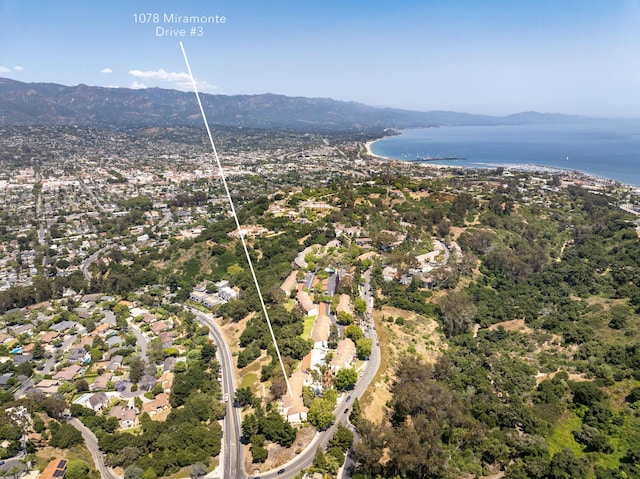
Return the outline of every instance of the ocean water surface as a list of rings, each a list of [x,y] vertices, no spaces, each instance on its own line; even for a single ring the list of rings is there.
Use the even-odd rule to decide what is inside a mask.
[[[488,126],[451,126],[402,130],[401,135],[388,137],[373,143],[370,148],[374,154],[405,161],[416,161],[420,158],[430,158],[429,163],[466,167],[490,167],[512,165],[544,166],[578,171],[591,175],[614,180],[634,186],[640,186],[640,120],[621,120],[574,124],[512,125]]]

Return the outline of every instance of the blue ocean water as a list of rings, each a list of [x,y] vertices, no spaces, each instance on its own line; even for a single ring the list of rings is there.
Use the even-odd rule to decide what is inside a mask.
[[[435,160],[428,163],[467,167],[492,167],[502,165],[534,165],[581,171],[587,174],[614,180],[640,187],[640,120],[621,120],[576,124],[552,124],[484,126],[452,126],[403,130],[401,135],[385,138],[372,144],[370,149],[374,154],[399,160],[414,161],[419,157],[440,158],[464,158],[464,160]]]

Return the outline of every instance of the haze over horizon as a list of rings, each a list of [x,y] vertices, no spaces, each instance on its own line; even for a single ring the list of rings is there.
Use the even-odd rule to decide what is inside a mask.
[[[640,0],[603,1],[526,2],[501,0],[483,3],[466,0],[438,4],[416,0],[364,2],[306,2],[279,0],[268,4],[255,0],[241,2],[215,1],[204,5],[196,1],[82,2],[74,0],[63,2],[0,0],[0,75],[20,81],[136,88],[157,87],[191,91],[178,41],[184,43],[201,92],[232,95],[269,93],[360,102],[368,105],[422,111],[441,110],[503,116],[525,111],[573,114],[596,117],[640,117]],[[201,24],[202,30],[192,37],[192,24],[164,23],[164,14],[225,17],[225,23]],[[158,36],[157,27],[186,31],[186,37]],[[134,14],[159,14],[159,22],[136,23]]]

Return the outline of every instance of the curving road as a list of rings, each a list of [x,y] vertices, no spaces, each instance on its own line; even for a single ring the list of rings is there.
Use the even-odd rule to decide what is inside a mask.
[[[229,348],[220,329],[215,322],[211,314],[206,314],[194,308],[188,307],[190,311],[194,313],[199,322],[208,328],[218,348],[218,356],[220,361],[222,374],[222,391],[229,399],[226,403],[226,412],[224,422],[223,445],[223,456],[221,460],[223,464],[223,477],[243,479],[247,477],[244,468],[244,449],[241,443],[241,421],[239,408],[233,407],[233,399],[235,391],[232,356]]]
[[[189,306],[183,305],[193,312],[200,323],[208,328],[213,339],[217,345],[222,374],[222,393],[230,399],[226,403],[221,464],[224,478],[244,479],[248,477],[244,469],[244,450],[241,440],[241,427],[240,410],[232,405],[235,389],[232,355],[223,335],[212,316]],[[317,433],[310,445],[290,462],[278,468],[285,471],[280,474],[275,470],[260,474],[260,479],[287,479],[295,476],[312,465],[317,447],[325,448],[328,442],[335,432],[339,422],[349,426],[348,417],[353,399],[361,397],[375,376],[380,364],[380,353],[375,328],[369,327],[366,335],[373,340],[372,353],[366,364],[361,376],[353,390],[344,395],[342,400],[335,409],[336,420],[327,430]],[[84,440],[93,457],[95,465],[103,479],[121,479],[105,463],[94,434],[75,417],[68,422],[81,432]],[[371,314],[373,300],[369,285],[369,276],[365,273],[365,285],[360,291],[367,303],[367,320],[373,325]],[[218,477],[215,472],[205,476],[211,478]]]
[[[376,375],[380,365],[381,355],[372,316],[373,305],[374,301],[370,286],[370,279],[371,269],[365,272],[365,283],[360,292],[367,305],[367,310],[365,316],[365,321],[368,326],[365,335],[372,340],[372,352],[362,374],[353,390],[346,393],[335,409],[336,420],[327,430],[317,433],[310,445],[290,462],[282,466],[278,470],[285,469],[284,473],[280,474],[275,470],[270,471],[260,474],[260,479],[282,479],[294,477],[303,470],[309,468],[312,464],[318,447],[326,448],[328,442],[337,429],[338,423],[342,423],[349,427],[348,418],[352,401],[356,398],[360,398]]]
[[[91,274],[89,270],[91,264],[97,260],[100,255],[114,247],[113,245],[109,245],[101,248],[93,253],[82,261],[80,268],[86,280],[89,282],[91,281]]]
[[[103,455],[99,448],[96,436],[77,418],[73,418],[68,420],[69,423],[81,432],[82,436],[87,447],[92,455],[96,469],[100,472],[102,479],[122,479],[114,473],[111,469],[106,466]]]
[[[283,473],[278,474],[277,469],[259,474],[260,479],[285,479],[294,477],[302,471],[312,465],[316,451],[318,447],[326,448],[327,443],[334,434],[339,423],[343,423],[349,427],[348,418],[352,402],[356,398],[360,398],[376,375],[380,364],[381,357],[379,345],[372,317],[372,310],[374,301],[370,286],[370,269],[365,274],[365,283],[361,288],[361,295],[367,304],[367,310],[365,316],[366,336],[372,340],[372,352],[354,389],[345,394],[335,409],[336,420],[327,430],[317,433],[310,445],[290,462],[279,467],[278,470],[284,469]],[[224,423],[223,452],[223,477],[243,479],[248,477],[244,469],[244,450],[240,441],[241,437],[241,424],[239,408],[233,407],[233,399],[235,390],[232,358],[231,353],[222,333],[213,319],[212,314],[206,314],[194,308],[184,305],[195,314],[199,322],[209,328],[212,336],[218,347],[218,353],[222,369],[222,391],[231,399],[226,403],[227,411]]]

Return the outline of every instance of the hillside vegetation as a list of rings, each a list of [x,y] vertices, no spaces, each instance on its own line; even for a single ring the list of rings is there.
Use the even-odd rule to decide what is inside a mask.
[[[640,246],[634,217],[616,207],[620,193],[611,189],[592,192],[557,177],[527,174],[505,175],[500,171],[480,174],[470,172],[453,177],[421,178],[382,175],[362,183],[336,183],[317,189],[289,190],[248,203],[240,214],[242,224],[261,225],[270,232],[248,241],[289,374],[313,346],[305,335],[304,317],[278,286],[293,271],[292,261],[304,248],[320,245],[305,257],[308,271],[334,270],[347,272],[338,289],[356,301],[366,270],[370,274],[384,365],[374,383],[385,403],[366,401],[352,418],[362,440],[354,446],[355,477],[456,478],[501,474],[506,478],[616,478],[640,476],[640,444]],[[159,280],[169,284],[184,300],[197,282],[225,279],[242,294],[216,311],[229,321],[238,322],[261,307],[238,241],[229,237],[233,223],[220,220],[197,239],[175,244],[161,255],[150,255]],[[252,391],[263,391],[264,398],[250,398],[246,415],[255,418],[254,428],[247,427],[246,438],[259,438],[252,450],[265,458],[264,440],[286,446],[294,442],[295,432],[278,426],[283,438],[270,431],[276,416],[272,406],[285,390],[261,313],[251,317],[241,337],[238,367],[256,371],[254,360],[263,363],[259,376],[266,388],[249,385]],[[276,216],[268,209],[275,203],[297,214]],[[305,202],[322,200],[322,209],[304,208]],[[442,247],[426,264],[424,256]],[[322,288],[312,292],[322,298]]]

